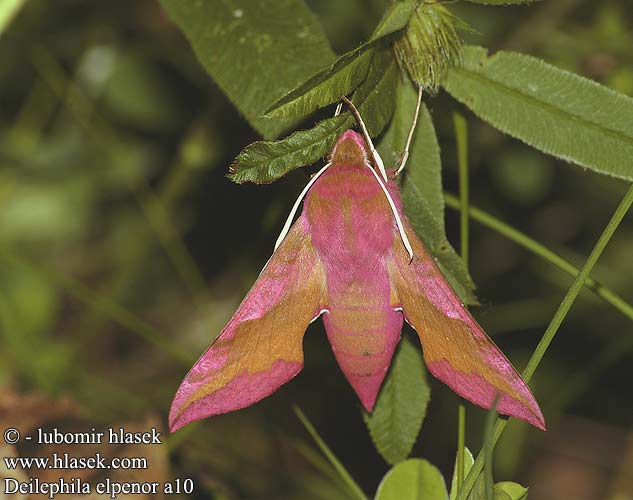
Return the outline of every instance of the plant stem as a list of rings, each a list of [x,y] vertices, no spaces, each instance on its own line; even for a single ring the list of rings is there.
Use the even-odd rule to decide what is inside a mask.
[[[482,210],[471,205],[467,208],[471,218],[490,228],[526,249],[571,276],[576,277],[579,272],[578,268],[540,243],[521,232]],[[583,285],[628,318],[633,321],[633,305],[629,304],[617,294],[592,278],[588,278]],[[445,192],[445,203],[449,208],[459,210],[460,202],[457,197]]]
[[[469,191],[468,158],[468,127],[467,122],[463,115],[457,112],[453,112],[453,119],[456,139],[458,160],[460,203],[460,242],[461,256],[465,266],[468,268],[469,256]],[[466,422],[466,411],[465,406],[462,402],[458,408],[458,434],[457,457],[457,491],[459,491],[464,481],[465,469],[465,444]]]
[[[529,382],[545,353],[555,336],[593,268],[624,217],[633,203],[633,184],[628,190],[589,256],[567,292],[527,365],[522,375],[525,381]],[[459,492],[456,500],[465,500],[472,489],[483,467],[485,453],[480,452],[464,482],[463,489]],[[491,447],[495,445],[507,424],[508,420],[497,420],[493,433]]]
[[[349,473],[320,436],[312,424],[300,408],[295,406],[294,410],[300,420],[313,439],[345,483],[353,495],[360,500],[369,500],[358,484],[354,480]]]
[[[582,289],[585,282],[594,266],[597,262],[617,228],[633,203],[633,184],[629,189],[602,234],[596,245],[589,256],[560,305],[558,310],[553,319],[535,350],[527,366],[522,375],[525,381],[529,382],[555,335],[576,298]]]
[[[461,256],[466,267],[468,267],[469,257],[469,189],[468,166],[468,140],[467,123],[465,119],[460,113],[454,112],[453,117],[457,146],[459,175],[460,231]]]
[[[492,441],[492,437],[494,430],[494,425],[497,419],[497,410],[499,399],[497,396],[493,405],[488,412],[486,419],[484,438],[484,447],[483,451],[484,455],[484,483],[486,495],[485,498],[492,500],[493,496],[494,483],[493,472],[494,445]]]
[[[459,492],[464,481],[465,471],[465,423],[466,413],[465,406],[463,403],[458,406],[458,441],[457,464],[457,491]]]

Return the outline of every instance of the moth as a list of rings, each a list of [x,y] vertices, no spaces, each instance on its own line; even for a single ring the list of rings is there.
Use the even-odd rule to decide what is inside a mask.
[[[366,410],[372,411],[406,320],[418,333],[428,371],[462,397],[481,407],[490,408],[495,404],[497,412],[524,420],[541,429],[545,429],[544,418],[532,393],[515,369],[468,312],[409,223],[403,209],[396,177],[404,168],[421,101],[420,93],[413,123],[398,168],[386,170],[355,107],[345,99],[358,120],[362,134],[349,129],[339,137],[325,165],[314,175],[296,201],[277,242],[276,249],[236,312],[215,341],[189,371],[176,393],[170,412],[170,428],[172,432],[193,421],[246,407],[269,395],[298,374],[303,366],[303,336],[309,324],[321,316],[336,360]],[[297,220],[292,222],[303,199],[303,209]]]

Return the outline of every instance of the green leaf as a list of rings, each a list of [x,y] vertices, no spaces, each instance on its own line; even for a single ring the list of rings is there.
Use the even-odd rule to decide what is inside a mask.
[[[382,387],[374,409],[372,413],[363,412],[364,419],[368,427],[372,439],[377,449],[387,462],[393,465],[404,460],[409,456],[417,437],[425,417],[428,403],[430,399],[430,391],[419,345],[415,346],[406,339],[402,339],[395,355],[388,375]]]
[[[497,487],[497,485],[495,485],[493,491],[493,500],[512,500],[510,496],[505,492]],[[484,500],[486,499],[482,499],[480,500]]]
[[[528,490],[519,484],[512,482],[500,482],[494,485],[493,494],[493,500],[526,500],[527,496]],[[485,487],[485,479],[483,475],[480,475],[471,492],[468,496],[466,500],[486,500]],[[468,474],[474,463],[474,458],[471,452],[466,447],[465,462],[465,474]],[[452,482],[450,496],[450,500],[455,500],[457,497],[457,489],[456,485],[457,477],[456,462]]]
[[[341,96],[349,94],[357,88],[365,78],[369,69],[373,54],[372,50],[380,40],[406,27],[412,13],[415,2],[411,0],[403,2],[398,2],[389,9],[368,41],[341,56],[332,64],[311,77],[306,81],[278,100],[266,111],[267,116],[274,117],[291,117],[304,116],[319,108],[326,106],[340,100]]]
[[[467,500],[489,500],[486,496],[485,485],[485,479],[481,474],[467,498]],[[509,493],[501,488],[496,484],[494,486],[492,498],[494,500],[514,500]]]
[[[443,477],[437,468],[424,459],[409,459],[393,467],[383,478],[376,493],[375,500],[446,500],[448,497]]]
[[[464,477],[467,475],[474,463],[474,458],[470,450],[466,446],[464,449]],[[457,490],[458,492],[457,483],[458,472],[457,467],[457,459],[456,457],[455,464],[451,483],[450,496],[450,500],[455,500],[457,496]]]
[[[528,496],[528,489],[524,487],[519,484],[512,482],[500,482],[495,485],[495,490],[504,492],[508,495],[511,500],[526,500]]]
[[[501,52],[489,57],[485,48],[468,46],[463,52],[463,66],[450,69],[444,85],[448,92],[471,109],[474,113],[500,130],[511,135],[544,152],[601,173],[633,181],[633,99],[606,88],[592,81],[554,67],[538,59],[517,53]]]
[[[381,20],[370,38],[370,42],[380,38],[385,37],[400,30],[405,28],[409,22],[417,2],[416,0],[399,0],[394,3],[387,11]]]
[[[474,294],[474,285],[462,260],[449,243],[445,234],[444,205],[442,187],[440,151],[432,121],[427,108],[422,106],[407,165],[403,173],[403,201],[406,214],[414,228],[429,250],[437,259],[442,271],[464,303],[471,304],[478,303]],[[393,119],[378,148],[387,166],[395,166],[402,152],[410,126],[417,96],[411,85],[401,80],[398,85],[396,110]]]
[[[382,49],[377,52],[372,63],[372,67],[365,82],[354,95],[353,101],[356,105],[367,127],[369,134],[372,138],[378,136],[390,122],[394,113],[396,104],[396,91],[399,79],[399,67],[390,49]],[[350,126],[357,127],[356,119],[350,114],[351,122]]]
[[[486,5],[493,5],[497,6],[504,5],[515,5],[531,3],[535,1],[542,1],[540,0],[466,0],[474,3]]]
[[[365,50],[361,47],[345,54],[339,58],[329,67],[315,75],[273,104],[267,112],[267,116],[276,117],[284,117],[303,116],[310,113],[319,108],[323,107],[340,100],[342,96],[351,93],[365,79],[374,54],[372,50]]]
[[[272,103],[332,61],[335,57],[321,28],[303,1],[299,0],[263,0],[259,1],[235,0],[228,2],[161,0],[162,6],[186,35],[202,65],[256,130],[266,138],[274,138],[296,122],[286,119],[273,119],[260,116]]]
[[[524,496],[513,497],[511,492],[500,486],[505,483],[498,483],[494,485],[493,494],[493,500],[523,500],[527,499],[527,490],[524,489],[525,493]],[[487,500],[485,493],[485,482],[481,476],[468,497],[468,500]],[[510,484],[516,484],[515,482]]]
[[[324,120],[311,129],[296,132],[280,141],[261,141],[250,144],[237,157],[231,167],[231,179],[239,183],[245,182],[270,183],[297,168],[315,163],[329,152],[340,134],[355,125],[355,119],[348,110],[337,117]],[[381,132],[390,120],[395,108],[395,90],[398,79],[398,67],[390,51],[386,49],[376,51],[366,79],[356,91],[352,100],[357,106],[368,128],[370,135],[375,136]]]
[[[231,165],[229,177],[237,183],[252,182],[260,184],[271,183],[285,175],[296,168],[314,163],[327,154],[331,149],[337,137],[351,121],[347,113],[320,122],[311,129],[298,131],[279,141],[259,141],[251,144],[242,150]]]

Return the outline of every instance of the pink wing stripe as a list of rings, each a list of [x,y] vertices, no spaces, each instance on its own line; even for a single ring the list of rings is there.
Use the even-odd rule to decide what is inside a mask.
[[[430,362],[427,367],[434,376],[446,384],[459,395],[479,406],[485,408],[491,408],[498,396],[497,412],[504,415],[510,415],[523,420],[542,430],[546,430],[544,419],[541,413],[535,414],[534,410],[517,400],[493,387],[482,377],[475,373],[466,374],[453,369],[448,361]],[[536,405],[535,401],[532,408]]]
[[[173,432],[190,423],[213,415],[225,413],[246,407],[260,400],[276,391],[279,387],[293,378],[301,371],[303,364],[296,362],[286,362],[282,360],[276,360],[270,371],[251,374],[244,372],[232,380],[229,384],[205,397],[196,401],[188,407],[186,411],[178,415],[174,410],[185,405],[190,396],[195,393],[204,381],[190,383],[189,378],[183,382],[175,397],[170,414],[170,430]]]
[[[406,231],[414,249],[414,260],[410,263],[402,243],[396,240],[393,250],[392,279],[407,322],[418,332],[422,344],[425,360],[430,372],[461,396],[484,408],[490,408],[499,395],[497,412],[522,419],[541,429],[545,429],[543,415],[529,388],[508,360],[477,323],[459,299],[410,225],[405,221]]]
[[[307,326],[324,305],[325,279],[322,265],[311,243],[304,217],[300,217],[265,267],[238,309],[216,340],[199,359],[184,379],[176,393],[170,413],[170,429],[174,431],[186,424],[209,416],[239,409],[254,403],[269,395],[296,375],[303,366],[302,340]]]

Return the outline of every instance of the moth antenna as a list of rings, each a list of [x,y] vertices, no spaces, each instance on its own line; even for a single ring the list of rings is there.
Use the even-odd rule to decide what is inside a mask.
[[[385,185],[380,177],[371,165],[365,164],[371,171],[375,177],[382,189],[387,199],[395,218],[398,230],[401,238],[410,258],[410,262],[413,262],[414,255],[412,247],[404,229],[403,224],[397,209],[393,200]]]
[[[403,153],[401,155],[397,169],[394,176],[398,176],[402,171],[404,169],[409,156],[409,150],[415,130],[417,123],[421,106],[422,99],[423,93],[423,89],[419,85],[418,90],[417,102],[413,119],[408,135]]]
[[[385,181],[388,181],[388,177],[385,169],[383,161],[375,147],[369,134],[365,124],[357,108],[346,96],[342,96],[342,100],[348,105],[352,112],[355,116],[361,128],[364,137],[370,149],[374,162],[378,168],[381,174]]]
[[[312,186],[316,181],[331,165],[330,161],[316,173],[304,188],[300,194],[295,202],[289,215],[283,227],[281,232],[278,237],[275,244],[274,250],[278,250],[277,249],[288,233],[291,225],[293,221],[300,204],[307,193]]]

